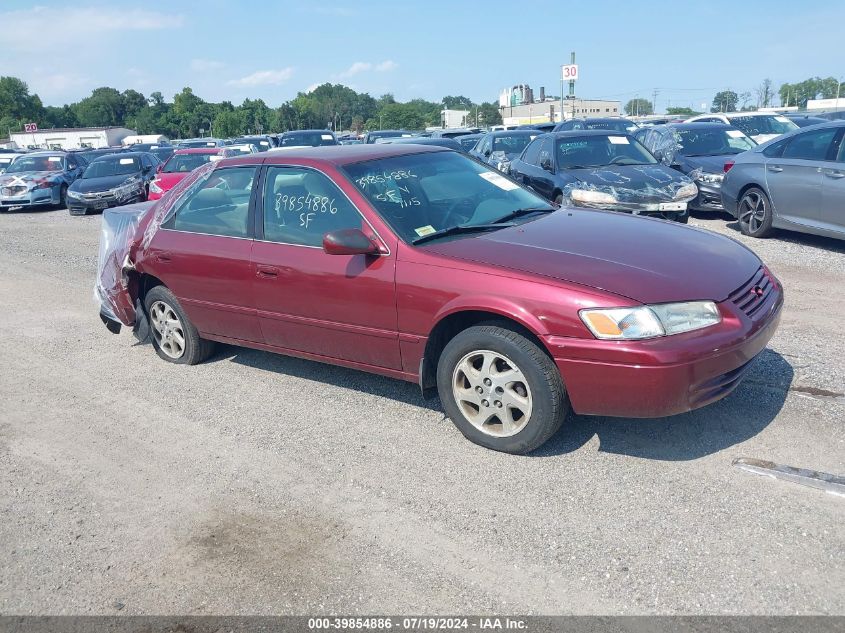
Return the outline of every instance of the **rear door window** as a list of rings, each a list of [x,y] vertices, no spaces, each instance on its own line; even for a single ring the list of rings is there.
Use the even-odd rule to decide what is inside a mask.
[[[249,203],[257,169],[251,167],[232,167],[213,170],[202,184],[190,191],[177,208],[174,215],[163,224],[163,228],[203,234],[245,238],[249,236]]]
[[[792,137],[784,149],[782,157],[785,158],[819,161],[830,160],[829,156],[833,141],[837,134],[838,129],[834,128],[830,128],[803,133]]]
[[[540,149],[543,142],[543,138],[537,138],[529,144],[524,153],[522,159],[526,164],[538,165],[538,158]]]

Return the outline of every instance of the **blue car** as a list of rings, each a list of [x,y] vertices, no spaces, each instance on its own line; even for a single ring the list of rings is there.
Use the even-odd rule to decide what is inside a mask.
[[[20,156],[12,163],[0,177],[0,212],[15,207],[30,207],[48,205],[60,208],[65,207],[68,187],[81,175],[87,163],[78,153],[58,151],[39,151]]]

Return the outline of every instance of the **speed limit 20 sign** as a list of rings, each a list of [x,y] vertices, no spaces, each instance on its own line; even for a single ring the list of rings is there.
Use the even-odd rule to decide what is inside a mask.
[[[578,80],[578,64],[570,64],[561,66],[562,80],[567,81],[571,81]]]

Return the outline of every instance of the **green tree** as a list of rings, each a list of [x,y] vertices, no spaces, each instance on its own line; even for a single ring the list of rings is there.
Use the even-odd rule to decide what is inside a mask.
[[[688,107],[670,107],[666,109],[668,115],[683,116],[694,116],[700,114]]]
[[[0,126],[0,131],[4,136],[10,128],[11,130],[22,129],[23,124],[29,122],[38,122],[45,112],[40,98],[36,95],[30,95],[28,85],[17,77],[0,77]]]
[[[217,114],[213,122],[213,129],[216,136],[224,138],[238,136],[244,134],[247,127],[244,120],[244,112],[239,110],[220,110]]]
[[[485,126],[497,125],[502,123],[502,117],[499,108],[496,104],[489,102],[484,102],[478,106],[479,122],[480,125]]]
[[[769,107],[772,103],[774,92],[771,79],[765,78],[755,90],[755,93],[757,97],[757,104],[758,108],[765,107]]]
[[[653,114],[653,106],[651,102],[643,98],[636,98],[628,101],[624,108],[625,112],[629,115],[636,116],[640,116]]]
[[[739,98],[736,92],[729,90],[725,90],[717,93],[712,101],[711,112],[729,112],[736,111]]]
[[[99,87],[92,91],[90,96],[71,106],[81,126],[85,127],[120,126],[124,124],[125,114],[125,106],[122,94],[115,89],[108,87]]]
[[[471,99],[462,95],[460,96],[445,96],[442,100],[443,107],[446,109],[461,110],[470,110],[474,105]]]
[[[794,84],[786,83],[780,86],[779,93],[782,106],[797,106],[804,109],[809,99],[825,99],[836,98],[838,89],[840,96],[845,93],[845,84],[840,84],[835,77],[822,78],[814,77]]]

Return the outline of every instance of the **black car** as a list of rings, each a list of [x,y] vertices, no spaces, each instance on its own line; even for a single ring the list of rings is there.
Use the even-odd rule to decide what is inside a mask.
[[[790,120],[800,128],[827,123],[831,121],[825,118],[803,114],[800,115],[796,114],[791,115],[784,115]]]
[[[475,134],[481,132],[480,128],[447,128],[443,129],[438,129],[430,131],[430,136],[433,138],[458,138],[467,135]]]
[[[517,126],[516,130],[536,130],[542,133],[552,132],[557,125],[556,123],[552,122],[545,122],[541,123],[524,124]]]
[[[276,145],[269,135],[253,135],[249,136],[243,136],[233,139],[233,145],[248,144],[255,145],[260,153],[274,148]]]
[[[581,130],[601,130],[612,131],[624,134],[630,134],[638,128],[637,124],[631,120],[618,117],[609,117],[607,118],[585,118],[568,120],[557,124],[553,131],[555,132]]]
[[[505,173],[509,173],[510,162],[519,156],[530,142],[541,134],[538,130],[523,130],[498,131],[485,134],[470,152],[470,155],[488,164]]]
[[[279,140],[279,147],[308,147],[329,146],[338,145],[337,138],[331,130],[311,129],[313,130],[298,130],[286,132],[282,134]]]
[[[695,181],[699,191],[698,196],[688,204],[692,211],[723,211],[721,192],[725,163],[733,159],[736,155],[754,148],[757,144],[739,129],[720,123],[693,122],[654,126],[637,132],[637,138],[660,162],[687,175]]]
[[[377,144],[414,144],[436,146],[443,147],[463,153],[468,153],[458,141],[458,139],[437,137],[392,137],[388,138],[377,139]]]
[[[67,191],[67,205],[70,215],[85,215],[94,211],[100,211],[106,208],[146,200],[150,181],[155,177],[156,168],[159,162],[155,156],[147,152],[125,152],[97,158],[88,165],[80,178],[74,181]]]
[[[631,136],[597,129],[572,132],[561,132],[542,135],[532,141],[520,157],[511,162],[510,173],[513,179],[532,188],[542,196],[559,204],[625,212],[663,218],[686,223],[689,217],[687,205],[698,193],[696,186],[690,178],[658,162],[650,152]]]
[[[175,147],[168,145],[154,148],[149,150],[149,153],[153,154],[162,163],[166,162],[175,151]]]
[[[371,144],[375,143],[376,139],[381,138],[406,137],[414,136],[413,132],[405,130],[379,130],[375,131],[367,132],[364,138],[364,144]]]
[[[465,152],[468,152],[474,148],[479,140],[486,135],[483,133],[478,133],[476,134],[464,135],[459,137],[455,139],[463,148]]]

